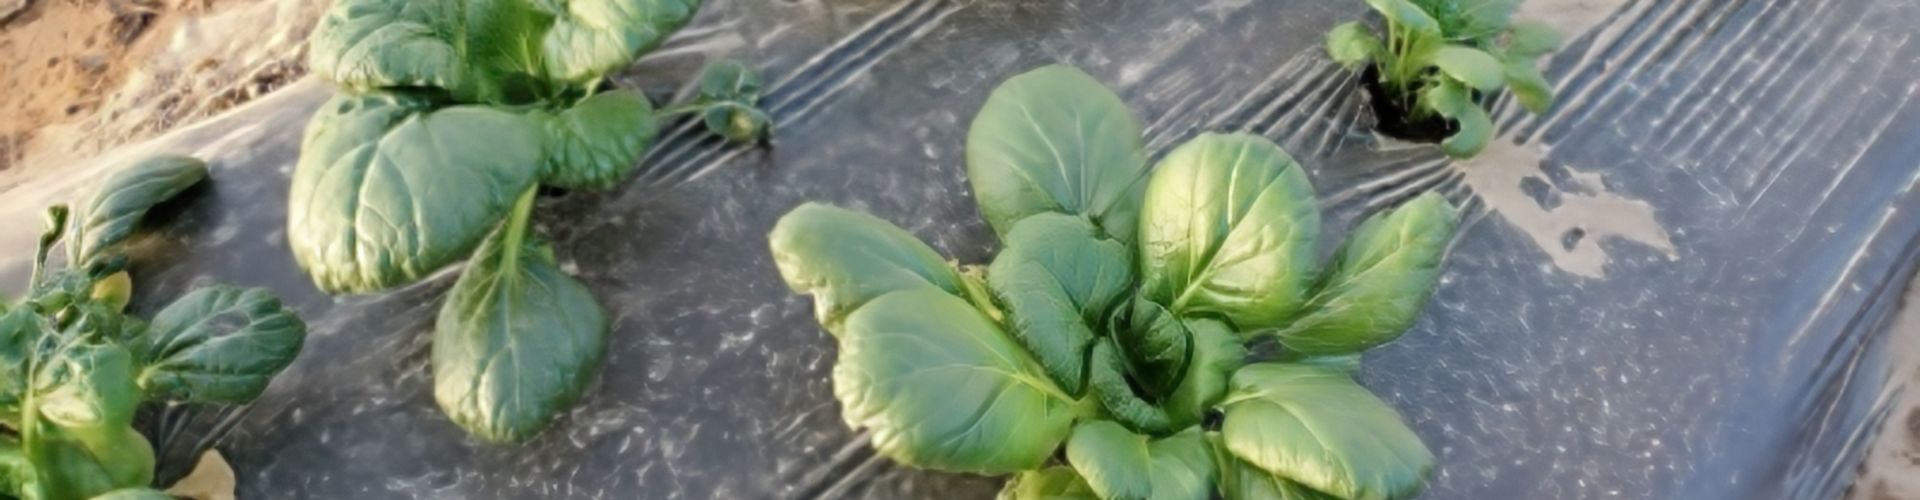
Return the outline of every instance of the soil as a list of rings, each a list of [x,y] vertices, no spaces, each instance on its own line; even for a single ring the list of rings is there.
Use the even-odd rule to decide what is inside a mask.
[[[1386,90],[1380,82],[1377,66],[1369,66],[1361,76],[1361,82],[1371,108],[1376,118],[1376,129],[1385,135],[1407,141],[1427,143],[1437,143],[1457,131],[1457,125],[1454,121],[1430,113],[1424,119],[1413,120],[1412,102],[1406,102]]]

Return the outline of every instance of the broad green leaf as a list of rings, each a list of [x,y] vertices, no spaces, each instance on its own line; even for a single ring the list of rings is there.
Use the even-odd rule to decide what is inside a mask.
[[[1157,303],[1136,297],[1127,308],[1128,316],[1126,324],[1117,324],[1109,327],[1109,334],[1114,338],[1133,381],[1142,390],[1156,400],[1170,395],[1186,374],[1186,367],[1191,351],[1192,335],[1183,321]]]
[[[1440,115],[1456,121],[1459,131],[1442,141],[1442,149],[1449,155],[1456,158],[1469,158],[1479,153],[1492,138],[1492,122],[1485,110],[1472,100],[1470,91],[1456,81],[1447,80],[1438,85],[1428,87],[1422,94],[1422,102]]]
[[[327,11],[309,37],[308,64],[312,73],[345,88],[362,91],[385,87],[433,87],[456,90],[477,77],[468,75],[468,64],[461,50],[462,8],[466,2],[455,0],[340,0]]]
[[[1156,500],[1209,500],[1218,476],[1211,448],[1198,428],[1190,428],[1180,433],[1148,443],[1148,451],[1151,458],[1150,474],[1152,485],[1152,494],[1149,498]]]
[[[425,102],[399,93],[337,97],[323,106],[309,124],[289,195],[288,240],[297,260],[321,289],[330,293],[367,293],[410,283],[468,255],[503,218],[520,193],[531,187],[541,171],[544,135],[535,119],[486,107],[460,106],[425,112]]]
[[[1225,500],[1339,500],[1338,497],[1319,492],[1262,470],[1222,450],[1219,459],[1221,468],[1219,490]]]
[[[1080,394],[1085,384],[1085,360],[1097,326],[1109,305],[1126,292],[1132,278],[1127,246],[1105,237],[1084,218],[1049,212],[1028,217],[1015,224],[1006,237],[1006,245],[987,269],[988,286],[998,298],[1008,317],[1006,324],[1018,341],[1037,358],[1048,374],[1070,394]]]
[[[0,436],[0,495],[12,498],[35,498],[39,495],[41,486],[37,471],[22,449],[16,436]]]
[[[1178,385],[1161,404],[1168,414],[1175,429],[1198,424],[1204,420],[1206,412],[1226,393],[1229,377],[1244,364],[1248,353],[1238,336],[1223,323],[1212,320],[1195,318],[1183,320],[1191,333],[1192,354]]]
[[[48,499],[89,498],[120,489],[146,486],[152,481],[155,461],[151,445],[146,438],[132,428],[124,425],[85,430],[64,428],[57,426],[44,426],[41,433],[36,436],[37,448],[29,457],[42,473],[42,485]]]
[[[1024,471],[1017,474],[1005,484],[997,496],[997,500],[1099,500],[1091,488],[1073,469],[1065,466],[1052,466],[1044,469]]]
[[[1127,378],[1125,363],[1111,339],[1101,339],[1096,341],[1089,357],[1089,389],[1112,418],[1130,428],[1143,433],[1155,434],[1174,430],[1172,420],[1165,410],[1154,405],[1137,394]]]
[[[521,442],[535,435],[575,401],[601,363],[610,321],[588,289],[556,267],[550,255],[522,239],[524,235],[509,224],[481,246],[449,293],[436,319],[431,358],[436,402],[454,423],[481,438],[497,442]]]
[[[817,320],[830,332],[840,336],[842,322],[847,315],[869,301],[894,291],[924,288],[936,289],[958,296],[968,295],[960,277],[936,252],[902,229],[871,215],[819,203],[808,203],[795,208],[777,222],[769,237],[774,261],[787,285],[797,293],[814,297]]]
[[[175,500],[175,497],[162,492],[146,488],[130,488],[112,491],[108,493],[93,497],[91,500]]]
[[[1140,226],[1141,293],[1183,316],[1212,314],[1227,318],[1241,331],[1278,327],[1304,304],[1313,275],[1315,245],[1320,222],[1311,184],[1302,169],[1284,150],[1264,138],[1243,134],[1204,134],[1171,152],[1163,159],[1148,186]]]
[[[1418,34],[1439,35],[1441,31],[1439,24],[1431,15],[1409,0],[1365,0],[1368,5],[1383,16],[1388,21],[1390,29],[1406,30],[1408,32]]]
[[[623,69],[642,54],[654,48],[691,19],[699,4],[699,0],[539,0],[533,4],[555,17],[538,48],[548,79],[576,83],[592,82]]]
[[[274,376],[294,361],[305,339],[306,325],[265,288],[244,289],[227,286],[212,286],[193,290],[155,315],[140,350],[137,381],[147,399],[189,402],[244,404],[259,396]]]
[[[1461,46],[1448,45],[1441,47],[1434,52],[1433,62],[1442,72],[1456,80],[1483,91],[1497,90],[1504,82],[1504,69],[1499,60],[1484,51]]]
[[[1356,228],[1333,260],[1306,314],[1276,336],[1292,353],[1313,356],[1354,353],[1392,341],[1412,325],[1432,293],[1441,268],[1445,250],[1454,230],[1457,216],[1452,206],[1438,194],[1426,193],[1396,209],[1373,215]]]
[[[906,465],[947,471],[1002,474],[1041,467],[1067,436],[1073,417],[1070,400],[1015,342],[965,300],[931,286],[891,292],[870,301],[848,316],[840,341],[840,355],[833,371],[834,391],[842,405],[843,416],[851,427],[871,429],[873,445],[880,453]]]
[[[1325,43],[1330,56],[1334,61],[1352,69],[1362,66],[1382,52],[1382,44],[1366,25],[1356,20],[1336,26],[1329,34]]]
[[[1418,492],[1432,467],[1434,457],[1393,409],[1340,372],[1312,366],[1265,363],[1246,366],[1233,376],[1230,402],[1226,403],[1221,440],[1232,455],[1268,473],[1341,498],[1367,500],[1408,497]]]
[[[1545,113],[1551,106],[1553,99],[1553,90],[1540,71],[1530,60],[1513,60],[1504,65],[1506,81],[1516,100],[1530,112],[1537,114]]]
[[[1552,27],[1543,23],[1523,21],[1517,22],[1512,25],[1506,50],[1509,55],[1517,59],[1525,59],[1530,60],[1550,52],[1558,47],[1561,42],[1561,35]]]
[[[39,379],[53,382],[51,390],[40,396],[39,410],[46,420],[61,426],[80,429],[118,428],[130,425],[137,407],[141,400],[134,378],[133,358],[127,349],[115,344],[83,344],[69,346],[57,354],[40,372]]]
[[[652,106],[645,97],[632,93],[615,91],[596,94],[545,120],[547,152],[540,180],[542,184],[571,189],[601,190],[609,188],[627,178],[639,163],[643,153],[656,137],[657,127]]]
[[[207,174],[207,166],[198,159],[185,156],[164,155],[149,158],[111,174],[97,191],[81,204],[78,222],[72,229],[75,236],[67,244],[77,245],[76,267],[83,267],[113,254],[116,247],[131,235],[150,208],[171,199],[204,179]]]
[[[1084,422],[1076,426],[1067,442],[1066,454],[1067,460],[1100,498],[1112,500],[1144,500],[1155,491],[1151,469],[1153,462],[1149,454],[1147,439],[1112,421],[1094,420]]]
[[[26,387],[25,369],[35,343],[50,332],[50,327],[43,318],[29,307],[23,306],[0,314],[0,416],[14,417],[18,415]]]
[[[1056,65],[1039,68],[1011,78],[994,90],[971,124],[966,143],[968,178],[983,216],[1004,240],[1017,221],[1037,213],[1054,212],[1091,217],[1103,232],[1126,244],[1132,242],[1139,209],[1139,188],[1146,164],[1140,125],[1118,96],[1087,74],[1067,66]]]

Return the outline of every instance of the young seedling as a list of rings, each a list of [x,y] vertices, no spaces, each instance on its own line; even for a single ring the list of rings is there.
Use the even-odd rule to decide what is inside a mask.
[[[141,402],[246,404],[259,396],[274,376],[290,364],[302,347],[306,326],[266,290],[215,286],[190,291],[147,321],[123,312],[133,285],[125,270],[124,245],[150,208],[183,192],[206,176],[205,164],[192,158],[163,156],[147,160],[115,174],[71,216],[65,204],[51,207],[34,258],[27,296],[15,303],[0,302],[0,442],[0,496],[28,499],[170,499],[149,488],[156,460],[150,442],[132,427],[133,414]],[[49,254],[57,246],[65,247],[67,267],[49,268]]]
[[[1384,20],[1384,39],[1359,20],[1342,24],[1330,31],[1325,45],[1332,59],[1354,70],[1371,65],[1367,73],[1382,131],[1405,138],[1437,137],[1449,133],[1441,143],[1446,153],[1457,158],[1473,157],[1486,146],[1492,135],[1492,121],[1475,96],[1510,87],[1515,99],[1531,113],[1544,113],[1551,105],[1554,94],[1534,62],[1559,44],[1559,36],[1551,27],[1535,22],[1512,22],[1511,15],[1519,0],[1365,0]]]
[[[1434,458],[1396,412],[1349,377],[1361,351],[1392,341],[1409,328],[1432,292],[1457,216],[1448,201],[1430,193],[1363,221],[1325,267],[1314,258],[1321,223],[1312,187],[1300,166],[1273,142],[1247,134],[1204,134],[1172,150],[1150,171],[1139,124],[1115,94],[1076,69],[1050,65],[1013,78],[996,89],[973,121],[966,145],[968,176],[980,210],[1003,246],[988,265],[955,268],[908,232],[870,215],[821,204],[805,204],[781,218],[769,236],[773,258],[790,288],[814,297],[817,320],[841,345],[831,378],[848,424],[871,430],[873,447],[901,464],[947,471],[1013,475],[1000,498],[1206,499],[1211,498],[1399,498],[1420,491]],[[1246,345],[1273,338],[1283,350],[1276,359],[1257,359]]]
[[[667,115],[695,113],[715,132],[742,142],[764,138],[770,121],[758,108],[758,77],[737,62],[718,63],[707,68],[700,97],[689,104],[659,111],[641,94],[604,88],[607,77],[658,45],[693,16],[698,0],[340,0],[329,10],[310,37],[310,67],[341,90],[310,121],[291,188],[288,214],[289,242],[298,261],[322,291],[339,294],[377,292],[416,282],[460,260],[469,262],[446,299],[436,322],[432,353],[435,400],[455,423],[485,440],[518,443],[536,434],[573,403],[599,366],[611,322],[586,287],[559,269],[550,247],[535,234],[531,222],[538,187],[604,191],[631,176]]]

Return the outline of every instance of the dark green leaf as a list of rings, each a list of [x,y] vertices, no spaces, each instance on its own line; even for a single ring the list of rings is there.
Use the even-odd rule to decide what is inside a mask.
[[[1190,428],[1183,432],[1148,443],[1148,450],[1151,457],[1152,500],[1208,500],[1214,488],[1218,474],[1210,445],[1198,428]]]
[[[984,217],[1004,239],[1018,221],[1036,213],[1053,212],[1092,217],[1101,230],[1124,243],[1132,242],[1139,209],[1139,181],[1146,167],[1140,125],[1117,96],[1086,73],[1070,67],[1056,65],[1039,68],[1011,78],[995,89],[971,124],[966,147],[969,181]]]
[[[1186,319],[1185,324],[1192,337],[1192,354],[1178,385],[1160,406],[1165,409],[1171,419],[1173,428],[1181,428],[1198,424],[1204,419],[1206,412],[1225,395],[1230,375],[1245,363],[1247,352],[1239,337],[1221,322],[1205,319]]]
[[[1408,497],[1418,492],[1433,465],[1433,456],[1394,410],[1340,372],[1312,366],[1263,363],[1246,366],[1234,375],[1221,440],[1233,456],[1269,473],[1342,498],[1367,500]]]
[[[1100,498],[1112,500],[1144,500],[1155,491],[1151,471],[1152,463],[1145,438],[1112,421],[1094,420],[1084,422],[1076,426],[1067,442],[1066,454],[1068,461]]]
[[[761,95],[762,85],[759,75],[738,60],[718,60],[710,63],[702,69],[699,86],[701,98],[711,102],[726,101],[734,101],[750,104],[757,103]]]
[[[948,471],[1001,474],[1041,467],[1068,435],[1072,401],[1015,342],[965,300],[928,286],[889,293],[867,302],[847,318],[833,375],[835,393],[843,406],[843,416],[851,427],[871,429],[873,446],[884,455],[907,465]]]
[[[699,0],[541,0],[533,3],[554,17],[553,23],[542,39],[539,48],[547,76],[552,80],[576,83],[591,82],[622,69],[639,56],[655,47],[691,19],[699,4]]]
[[[736,102],[725,102],[710,105],[703,111],[703,123],[709,131],[735,142],[749,142],[757,140],[766,134],[771,125],[770,118],[761,110]]]
[[[1126,325],[1115,325],[1111,333],[1133,379],[1140,388],[1156,400],[1170,395],[1185,376],[1192,339],[1185,324],[1173,314],[1157,303],[1136,297],[1128,307],[1130,314]]]
[[[570,189],[600,190],[609,188],[627,178],[639,163],[644,152],[656,137],[657,125],[651,104],[645,97],[625,92],[604,92],[585,99],[545,121],[547,151],[540,183]]]
[[[39,495],[41,486],[36,468],[24,453],[17,438],[13,436],[0,436],[0,495],[12,498],[35,498]]]
[[[542,167],[544,135],[534,118],[483,107],[457,106],[424,113],[425,102],[396,93],[335,97],[310,121],[289,195],[288,239],[297,260],[321,289],[333,293],[366,293],[413,282],[451,263],[466,258],[507,213],[520,193],[532,186]]]
[[[1109,305],[1125,292],[1132,279],[1127,250],[1120,242],[1103,237],[1085,218],[1049,213],[1030,216],[1018,222],[1006,236],[1006,247],[988,267],[988,284],[1008,314],[1007,326],[1026,349],[1034,355],[1050,376],[1071,394],[1080,394],[1084,386],[1086,355],[1095,333],[1090,325],[1097,325]]]
[[[78,245],[76,267],[85,267],[115,252],[115,247],[131,235],[149,209],[176,196],[204,179],[207,174],[207,166],[198,159],[185,156],[156,156],[141,161],[128,168],[117,171],[109,176],[99,190],[80,205],[83,209],[79,214],[79,224],[72,228],[76,237],[67,244]]]
[[[1139,244],[1142,293],[1180,315],[1215,314],[1229,319],[1237,329],[1248,331],[1281,326],[1305,301],[1313,275],[1315,245],[1320,223],[1312,188],[1303,170],[1285,151],[1264,138],[1243,134],[1204,134],[1168,154],[1161,162],[1146,191]]]
[[[37,341],[50,332],[51,328],[42,317],[29,307],[19,307],[0,315],[0,416],[14,417],[18,415],[26,387],[25,369],[33,348]]]
[[[1362,22],[1354,21],[1336,26],[1329,34],[1325,43],[1330,56],[1334,61],[1351,69],[1360,67],[1377,56],[1383,50],[1380,40]]]
[[[241,404],[252,401],[264,390],[273,377],[290,364],[301,350],[307,326],[266,289],[213,286],[194,290],[156,314],[141,349],[138,382],[147,399],[192,402]]]
[[[1043,469],[1020,472],[1007,482],[997,496],[997,500],[1096,500],[1100,499],[1074,470],[1065,466],[1053,466]]]
[[[1448,45],[1434,51],[1433,62],[1442,72],[1456,80],[1483,91],[1497,90],[1504,82],[1504,69],[1499,60],[1484,51],[1466,47]]]
[[[1308,308],[1309,312],[1277,335],[1290,352],[1311,356],[1352,353],[1390,342],[1411,326],[1432,293],[1457,216],[1451,205],[1441,196],[1429,192],[1396,209],[1371,216],[1353,231],[1333,262]]]
[[[1543,23],[1522,21],[1512,25],[1506,50],[1508,54],[1517,60],[1521,59],[1530,60],[1550,52],[1558,47],[1561,42],[1561,36],[1554,28]]]
[[[87,344],[83,343],[70,346],[58,353],[40,372],[39,378],[53,384],[48,392],[40,397],[39,410],[46,420],[65,427],[84,429],[119,428],[131,425],[134,412],[141,400],[134,378],[133,358],[126,349],[117,345]]]
[[[1165,410],[1155,406],[1135,393],[1125,374],[1125,363],[1111,339],[1096,340],[1089,358],[1089,382],[1091,390],[1112,418],[1139,432],[1153,434],[1173,430],[1172,420]]]
[[[521,442],[545,428],[560,413],[572,405],[601,363],[610,322],[588,289],[559,270],[550,258],[508,227],[483,243],[448,295],[436,321],[431,358],[436,401],[453,422],[479,437],[498,442]]]
[[[1506,81],[1516,100],[1530,112],[1537,114],[1545,113],[1551,106],[1553,99],[1553,90],[1540,71],[1530,60],[1513,60],[1504,65]]]
[[[841,332],[840,325],[846,316],[867,302],[890,292],[922,288],[937,289],[956,296],[968,295],[959,275],[933,250],[902,229],[871,215],[817,203],[808,203],[796,208],[781,218],[769,235],[773,258],[788,286],[797,293],[814,296],[816,315],[823,327],[837,335]]]

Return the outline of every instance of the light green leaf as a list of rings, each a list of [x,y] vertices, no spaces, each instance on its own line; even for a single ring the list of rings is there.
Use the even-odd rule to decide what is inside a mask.
[[[1447,32],[1448,38],[1479,40],[1489,37],[1499,32],[1509,24],[1514,10],[1517,6],[1519,0],[1452,0],[1458,26]],[[1444,19],[1441,23],[1445,29],[1448,24]]]
[[[1140,125],[1119,97],[1090,76],[1072,67],[1054,65],[1036,69],[1009,79],[994,90],[970,126],[966,148],[969,180],[983,215],[1003,240],[1019,220],[1038,213],[1054,212],[1091,217],[1103,232],[1124,243],[1131,243],[1139,209],[1139,181],[1146,167]]]
[[[1439,35],[1441,31],[1439,24],[1431,15],[1409,0],[1365,0],[1368,5],[1383,16],[1389,23],[1391,29],[1406,30],[1411,33],[1429,35]]]
[[[158,491],[147,488],[130,488],[112,491],[108,493],[93,497],[91,500],[175,500],[175,497]]]
[[[1313,356],[1352,353],[1390,342],[1411,326],[1432,293],[1439,274],[1446,247],[1453,233],[1457,216],[1452,206],[1441,196],[1428,192],[1396,209],[1371,216],[1354,229],[1326,273],[1306,315],[1276,335],[1292,353]]]
[[[309,37],[308,62],[312,73],[345,88],[364,91],[384,87],[436,87],[446,89],[462,88],[470,78],[465,57],[458,48],[462,17],[458,13],[464,2],[453,0],[341,0],[328,10]]]
[[[1456,80],[1483,91],[1497,90],[1504,82],[1504,69],[1499,60],[1484,51],[1461,46],[1449,45],[1441,47],[1434,52],[1433,62],[1442,72]]]
[[[152,481],[155,461],[151,444],[138,432],[125,424],[94,429],[73,429],[56,426],[44,426],[36,438],[38,445],[29,458],[39,468],[46,499],[88,498],[120,489],[146,486]]]
[[[1336,62],[1351,69],[1358,68],[1374,58],[1383,50],[1380,40],[1362,22],[1352,21],[1337,26],[1329,33],[1325,44],[1330,57]]]
[[[1036,357],[1048,374],[1070,394],[1080,394],[1085,383],[1085,360],[1095,333],[1091,325],[1098,325],[1109,305],[1126,292],[1132,278],[1127,248],[1119,242],[1100,235],[1098,229],[1084,218],[1054,213],[1032,215],[1018,222],[1006,237],[1006,247],[995,257],[987,272],[988,285],[1008,315],[1007,326],[1024,347]]]
[[[1277,477],[1236,457],[1222,449],[1219,453],[1222,465],[1219,489],[1224,500],[1340,500],[1337,497],[1316,491],[1283,478]]]
[[[533,4],[555,18],[538,47],[547,77],[553,80],[576,83],[591,82],[623,69],[642,54],[654,48],[691,19],[699,4],[699,0],[541,0]]]
[[[243,404],[260,395],[275,375],[288,366],[301,350],[307,326],[265,288],[244,289],[227,286],[212,286],[194,290],[156,314],[142,343],[138,365],[138,383],[147,399],[192,402]]]
[[[960,277],[936,252],[902,229],[871,215],[819,203],[808,203],[795,208],[777,222],[769,237],[774,261],[788,286],[797,293],[814,297],[817,320],[830,332],[839,335],[844,317],[867,302],[890,292],[922,288],[936,289],[957,296],[968,296]]]
[[[76,267],[85,267],[116,252],[116,247],[131,235],[150,208],[169,200],[203,180],[207,174],[206,164],[197,159],[185,156],[162,155],[144,159],[130,167],[115,172],[84,202],[80,204],[79,224],[73,226],[74,236],[68,244],[77,246]]]
[[[522,239],[524,229],[507,226],[481,246],[447,296],[436,321],[431,355],[435,400],[452,421],[474,435],[495,442],[521,442],[537,434],[573,403],[601,365],[610,320],[587,288],[555,267],[551,255]]]
[[[399,93],[337,97],[323,106],[309,124],[289,195],[288,240],[297,260],[321,289],[330,293],[367,293],[410,283],[466,257],[504,217],[518,195],[534,183],[543,159],[543,134],[535,120],[516,114],[479,106],[457,106],[425,113],[426,102]]]
[[[1053,466],[1043,469],[1020,472],[1007,482],[997,496],[997,500],[1098,500],[1099,498],[1079,475],[1071,468],[1064,466]]]
[[[871,429],[873,446],[884,455],[907,465],[947,471],[999,474],[1039,468],[1067,436],[1072,419],[1071,401],[1015,342],[966,301],[944,291],[925,287],[891,292],[866,303],[847,318],[833,375],[835,393],[843,406],[843,416],[851,427]]]
[[[1537,114],[1545,113],[1551,106],[1554,98],[1551,84],[1547,82],[1541,72],[1530,60],[1513,60],[1505,64],[1505,78],[1516,100],[1530,112]]]
[[[1264,471],[1341,498],[1368,500],[1409,497],[1419,491],[1433,465],[1433,456],[1391,408],[1340,372],[1312,366],[1263,363],[1246,366],[1233,376],[1231,401],[1226,404],[1221,440],[1232,455]]]
[[[82,344],[68,346],[40,370],[39,380],[53,382],[51,389],[40,397],[39,410],[46,420],[61,426],[79,429],[119,428],[130,425],[141,398],[133,377],[133,359],[128,350],[116,344]]]
[[[1422,94],[1422,103],[1442,116],[1456,121],[1459,129],[1455,134],[1442,141],[1442,149],[1449,155],[1456,158],[1468,158],[1478,154],[1492,138],[1492,122],[1485,110],[1472,100],[1470,92],[1458,82],[1447,80],[1438,85],[1430,86]]]
[[[1210,445],[1196,427],[1185,431],[1168,437],[1156,440],[1148,444],[1148,451],[1151,458],[1152,500],[1209,500],[1218,476]]]
[[[1141,293],[1183,316],[1214,314],[1226,318],[1239,330],[1255,330],[1280,326],[1304,304],[1313,275],[1315,244],[1320,222],[1311,184],[1302,169],[1284,150],[1264,138],[1243,134],[1203,134],[1165,156],[1148,186],[1140,227]]]
[[[1144,500],[1155,491],[1151,471],[1152,462],[1145,438],[1112,421],[1094,420],[1084,422],[1076,426],[1067,442],[1066,454],[1067,460],[1100,498],[1111,500]]]
[[[544,122],[547,148],[545,166],[539,182],[543,184],[570,189],[601,190],[609,188],[629,177],[658,133],[651,103],[644,97],[633,93],[615,91],[597,94],[581,101]]]
[[[1200,424],[1206,413],[1225,394],[1231,374],[1243,365],[1248,354],[1239,337],[1224,323],[1208,319],[1192,318],[1184,321],[1192,336],[1192,354],[1179,383],[1161,405],[1167,412],[1175,429]]]
[[[1517,59],[1524,59],[1531,60],[1554,50],[1561,44],[1561,35],[1552,26],[1538,22],[1521,21],[1512,25],[1506,50],[1509,55]]]

